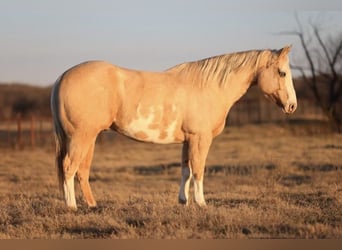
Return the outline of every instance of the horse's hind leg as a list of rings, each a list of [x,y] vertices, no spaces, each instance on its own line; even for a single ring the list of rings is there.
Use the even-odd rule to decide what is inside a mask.
[[[96,206],[96,202],[93,196],[89,183],[89,178],[90,168],[93,156],[95,144],[95,141],[89,148],[88,152],[83,161],[78,169],[77,174],[78,179],[84,196],[87,203],[89,207],[94,207]]]
[[[63,163],[64,175],[64,196],[67,206],[74,209],[77,209],[74,187],[74,178],[77,171],[80,165],[87,154],[88,151],[94,140],[90,140],[90,139],[80,135],[73,135],[70,139],[67,149],[67,153]]]

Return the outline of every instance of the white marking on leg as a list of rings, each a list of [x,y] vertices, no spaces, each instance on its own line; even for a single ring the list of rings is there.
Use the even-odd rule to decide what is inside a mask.
[[[194,191],[195,201],[198,205],[203,206],[207,205],[206,204],[204,197],[203,190],[203,178],[199,180],[194,179]]]
[[[64,189],[65,201],[68,207],[76,209],[77,208],[76,203],[74,187],[74,175],[72,175],[69,179],[64,181]]]
[[[189,193],[190,183],[192,175],[191,170],[189,167],[183,167],[182,170],[182,175],[180,187],[179,196],[179,202],[181,203],[185,203],[187,206],[189,202]]]

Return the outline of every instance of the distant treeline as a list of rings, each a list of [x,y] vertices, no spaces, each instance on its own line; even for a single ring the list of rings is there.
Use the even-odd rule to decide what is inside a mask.
[[[20,114],[23,117],[32,115],[33,114],[40,116],[47,117],[51,116],[50,105],[50,100],[51,86],[47,87],[39,87],[30,85],[20,84],[0,84],[0,119],[8,119],[13,118]]]

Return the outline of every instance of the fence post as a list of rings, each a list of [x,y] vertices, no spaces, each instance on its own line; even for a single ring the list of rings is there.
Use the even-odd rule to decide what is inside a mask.
[[[7,145],[10,146],[11,144],[11,133],[10,129],[11,125],[10,127],[11,123],[10,120],[7,120],[6,124],[7,130]]]
[[[35,116],[33,115],[31,116],[30,129],[30,140],[32,149],[36,148],[35,147],[35,142],[36,141],[35,138],[36,140],[35,136],[36,138],[35,133],[36,135],[35,131],[36,133],[35,128]]]
[[[43,132],[43,119],[44,118],[40,117],[37,119],[36,120],[37,127],[36,132],[36,142],[39,144],[41,144],[42,140]]]
[[[21,115],[19,112],[17,115],[17,148],[22,149],[22,124]]]

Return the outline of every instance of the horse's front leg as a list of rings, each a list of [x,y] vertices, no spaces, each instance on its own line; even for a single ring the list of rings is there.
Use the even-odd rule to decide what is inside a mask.
[[[203,190],[203,183],[205,164],[207,156],[212,140],[212,134],[200,134],[198,135],[191,135],[189,139],[189,161],[193,176],[194,180],[194,198],[196,203],[201,206],[205,206],[206,204],[204,197]]]
[[[182,150],[181,169],[181,181],[179,193],[179,203],[181,204],[188,205],[189,203],[189,191],[190,183],[192,176],[191,169],[189,165],[189,146],[188,142],[184,142]]]

